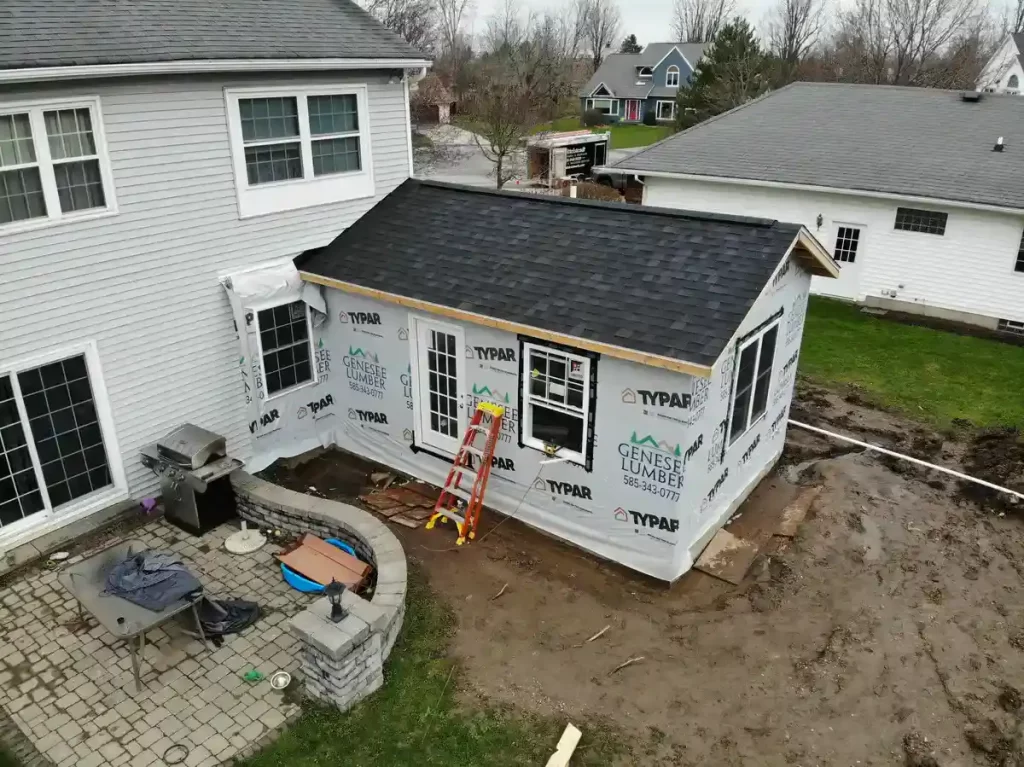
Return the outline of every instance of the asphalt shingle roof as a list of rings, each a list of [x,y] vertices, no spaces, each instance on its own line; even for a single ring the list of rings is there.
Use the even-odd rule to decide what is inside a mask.
[[[580,96],[589,97],[602,82],[608,87],[616,98],[647,98],[655,84],[649,80],[642,84],[638,84],[636,68],[642,66],[654,67],[666,56],[673,47],[677,47],[695,69],[709,43],[667,43],[649,43],[640,54],[611,54],[605,57],[600,67],[580,91]],[[673,96],[677,89],[672,89]]]
[[[369,288],[568,335],[706,366],[718,358],[799,233],[800,226],[764,220],[494,191],[409,179],[325,247],[301,254],[295,264],[303,271]]]
[[[196,60],[342,58],[425,58],[396,34],[385,28],[350,0],[4,0],[0,5],[0,69]]]
[[[1024,99],[1018,96],[983,94],[979,102],[963,101],[959,92],[922,88],[816,83],[796,83],[684,131],[618,162],[613,167],[636,172],[660,172],[770,181],[907,195],[1024,209]],[[999,136],[1004,137],[1004,152],[992,151]]]

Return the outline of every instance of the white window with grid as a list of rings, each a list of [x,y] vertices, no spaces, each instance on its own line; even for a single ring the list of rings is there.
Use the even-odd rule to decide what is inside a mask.
[[[28,102],[17,104],[0,104],[0,233],[113,213],[115,208],[112,178],[103,135],[98,99],[68,101]]]
[[[524,347],[522,376],[523,390],[522,437],[523,445],[549,452],[556,449],[556,456],[566,458],[572,462],[585,465],[590,451],[589,434],[589,421],[591,406],[590,367],[591,361],[588,357],[545,346],[526,343]]]
[[[835,260],[840,263],[855,263],[860,245],[861,237],[861,229],[856,227],[848,226],[838,226],[837,231],[834,253]]]
[[[675,115],[675,101],[659,100],[656,104],[656,119],[660,121],[669,121],[674,119]]]
[[[744,340],[738,352],[731,404],[728,445],[733,444],[765,415],[769,398],[780,322],[776,321]]]
[[[340,85],[314,88],[239,89],[226,91],[229,126],[240,218],[323,204],[373,196],[374,190],[371,162],[367,90],[365,86]]]
[[[312,363],[313,352],[312,347],[311,320],[308,305],[301,300],[286,304],[273,306],[257,310],[257,325],[260,354],[267,396],[271,398],[316,381],[315,367]]]
[[[666,76],[666,87],[678,87],[680,82],[680,71],[678,67],[673,65],[667,69]]]

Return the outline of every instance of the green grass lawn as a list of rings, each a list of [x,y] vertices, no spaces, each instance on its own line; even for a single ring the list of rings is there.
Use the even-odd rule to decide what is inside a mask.
[[[593,130],[604,132],[611,131],[611,149],[620,149],[640,147],[652,144],[668,136],[673,130],[668,126],[648,126],[640,124],[625,124],[617,123],[612,125],[599,127]],[[579,130],[583,128],[581,121],[577,116],[560,118],[550,123],[545,123],[536,127],[533,132],[539,132],[547,130],[560,131]]]
[[[448,648],[454,629],[452,614],[435,598],[419,573],[411,570],[404,628],[385,670],[385,686],[346,714],[327,708],[306,708],[299,721],[263,752],[243,763],[249,767],[306,767],[332,765],[357,765],[361,767],[506,767],[545,764],[567,722],[493,708],[465,709],[456,703],[456,691],[460,683],[460,669],[449,656]],[[575,721],[584,734],[572,765],[609,765],[622,743],[611,730]]]
[[[1024,347],[927,328],[906,325],[864,314],[850,304],[811,296],[800,360],[800,372],[812,380],[827,384],[852,384],[862,388],[882,406],[894,408],[941,428],[948,426],[954,418],[966,419],[977,426],[1010,425],[1024,428]]]

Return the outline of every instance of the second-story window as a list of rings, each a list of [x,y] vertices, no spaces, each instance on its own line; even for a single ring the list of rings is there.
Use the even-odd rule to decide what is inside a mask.
[[[113,187],[99,120],[98,100],[85,100],[0,105],[0,231],[84,217],[113,210]]]
[[[673,65],[668,68],[666,75],[666,86],[671,87],[678,87],[680,82],[680,71],[678,67]]]
[[[227,104],[232,143],[240,218],[371,196],[374,192],[368,134],[367,93],[365,86],[340,85],[313,89],[292,88],[227,91]]]

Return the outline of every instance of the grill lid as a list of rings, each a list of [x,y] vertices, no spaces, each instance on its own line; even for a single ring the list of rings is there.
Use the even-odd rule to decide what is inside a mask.
[[[174,429],[157,443],[157,450],[160,456],[183,467],[194,470],[202,466],[215,457],[225,456],[226,452],[226,441],[224,437],[192,424],[186,423]]]

